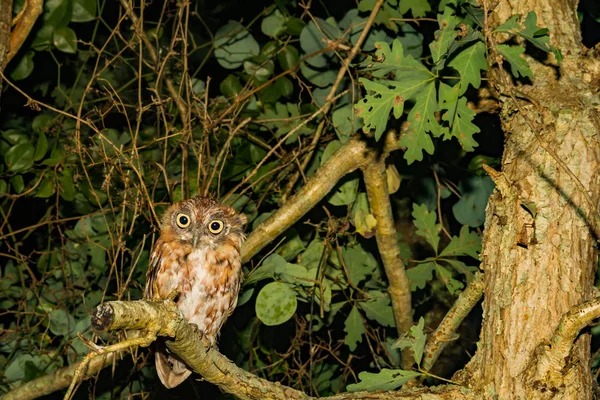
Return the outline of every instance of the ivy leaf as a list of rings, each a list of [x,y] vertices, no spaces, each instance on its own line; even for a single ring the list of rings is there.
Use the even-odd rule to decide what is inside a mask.
[[[424,262],[426,263],[421,263],[416,266],[412,268],[407,269],[407,275],[410,281],[411,285],[411,291],[415,291],[418,289],[424,289],[428,281],[433,280],[433,272],[435,269],[435,262]]]
[[[423,333],[424,325],[424,319],[425,318],[421,317],[417,325],[412,326],[408,333],[403,337],[399,338],[392,346],[394,348],[398,348],[402,349],[410,347],[413,351],[414,357],[418,365],[420,365],[422,358],[426,341],[427,335]]]
[[[420,93],[416,98],[416,102],[408,116],[408,128],[404,135],[400,137],[400,145],[407,149],[404,156],[408,164],[410,164],[415,161],[421,161],[423,158],[423,150],[429,154],[433,154],[434,150],[434,146],[431,137],[427,132],[431,132],[434,136],[438,136],[442,133],[442,129],[436,119],[435,113],[438,108],[436,96],[435,82],[431,82]]]
[[[391,327],[395,326],[395,322],[392,308],[390,304],[390,299],[387,294],[375,291],[371,291],[370,294],[372,294],[373,300],[360,303],[361,308],[365,311],[367,318],[376,321],[382,325]]]
[[[435,40],[429,45],[433,60],[437,70],[442,69],[444,65],[440,61],[446,56],[451,45],[457,37],[457,33],[455,29],[459,21],[459,18],[453,15],[454,11],[451,7],[446,7],[443,14],[438,14],[438,22],[441,29],[434,32]]]
[[[459,237],[453,236],[449,244],[444,248],[440,254],[440,257],[461,256],[467,255],[476,259],[480,258],[478,253],[481,251],[481,239],[475,232],[471,232],[466,224],[461,227]]]
[[[481,84],[481,71],[487,70],[487,64],[485,56],[485,47],[482,41],[478,41],[472,45],[460,51],[447,65],[457,70],[461,76],[459,95],[465,94],[469,84],[470,84],[477,90]]]
[[[517,79],[519,76],[533,78],[533,73],[530,68],[528,62],[521,56],[525,50],[523,47],[518,46],[502,45],[498,45],[496,48],[501,55],[510,63],[512,73]]]
[[[436,215],[434,212],[428,211],[426,205],[418,205],[414,202],[412,215],[414,219],[414,224],[417,229],[416,234],[426,239],[426,240],[433,248],[437,255],[440,238],[439,235],[442,225],[440,224],[436,224]]]
[[[476,114],[473,110],[469,109],[467,105],[467,99],[463,96],[458,98],[460,85],[452,87],[440,82],[439,92],[440,102],[440,110],[448,110],[442,116],[442,120],[449,122],[449,128],[444,130],[444,141],[456,137],[464,151],[472,151],[479,145],[473,138],[474,134],[480,132],[480,129],[472,122]]]
[[[71,22],[88,22],[94,20],[96,16],[97,9],[95,0],[73,0],[72,5],[73,5],[73,9],[71,18]]]
[[[354,351],[356,348],[358,343],[362,342],[362,336],[366,331],[362,319],[361,315],[358,309],[355,304],[352,309],[345,321],[345,326],[344,330],[346,334],[344,342],[349,347],[350,351]]]
[[[398,369],[394,370],[383,368],[380,372],[376,373],[364,372],[360,372],[358,376],[361,382],[355,384],[351,384],[346,387],[348,392],[367,391],[371,392],[373,391],[384,390],[388,391],[393,390],[401,386],[410,380],[422,375],[421,373],[413,371],[407,371]]]

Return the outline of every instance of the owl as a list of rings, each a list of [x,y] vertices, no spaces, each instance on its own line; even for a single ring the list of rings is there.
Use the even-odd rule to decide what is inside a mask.
[[[188,322],[195,325],[200,333],[214,346],[222,326],[236,306],[242,277],[240,248],[244,239],[243,228],[247,218],[242,214],[236,214],[232,208],[226,207],[209,198],[201,197],[195,197],[173,204],[162,217],[160,236],[154,246],[148,267],[145,291],[145,299],[167,298],[176,289],[178,293],[175,302]],[[185,365],[173,355],[167,354],[165,346],[160,344],[155,356],[156,369],[161,382],[168,388],[173,388],[185,380],[192,373]]]

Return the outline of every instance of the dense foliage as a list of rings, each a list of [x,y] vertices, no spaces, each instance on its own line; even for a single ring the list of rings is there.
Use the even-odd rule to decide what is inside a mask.
[[[393,389],[425,371],[401,372],[399,348],[412,347],[419,363],[426,333],[437,323],[478,267],[481,229],[493,184],[481,164],[495,165],[502,151],[502,138],[484,92],[486,70],[498,63],[520,81],[532,76],[524,52],[540,57],[562,57],[549,44],[547,31],[538,27],[535,13],[513,17],[494,32],[513,36],[511,43],[492,46],[482,33],[484,11],[473,1],[386,0],[372,23],[368,19],[377,2],[268,2],[212,1],[138,3],[86,0],[46,0],[43,13],[23,48],[6,70],[0,119],[0,258],[0,390],[5,391],[78,360],[89,351],[80,337],[107,343],[118,338],[91,333],[89,311],[104,300],[141,298],[150,249],[156,237],[160,214],[170,202],[198,194],[213,196],[247,214],[249,233],[290,199],[291,195],[356,133],[370,137],[374,147],[382,143],[388,130],[400,131],[402,151],[392,153],[387,162],[388,189],[394,206],[399,244],[412,286],[415,327],[407,338],[398,339],[384,272],[373,235],[376,227],[360,172],[346,175],[320,204],[245,265],[246,278],[235,314],[224,329],[219,349],[244,369],[321,396],[344,390]],[[77,393],[77,397],[118,398],[137,393],[162,392],[146,350],[127,357]],[[464,364],[477,341],[477,316],[467,323],[462,337],[432,373],[448,377]],[[182,395],[205,385],[191,381],[176,391]],[[368,33],[355,58],[346,59],[363,33]],[[583,11],[582,18],[593,18],[593,11]],[[15,1],[15,16],[24,4]]]

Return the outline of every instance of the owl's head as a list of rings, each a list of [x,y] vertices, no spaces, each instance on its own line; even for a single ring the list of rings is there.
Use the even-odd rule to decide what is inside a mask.
[[[207,247],[213,249],[229,241],[239,245],[244,238],[243,229],[246,222],[245,215],[236,213],[232,208],[221,205],[214,200],[206,197],[198,196],[175,203],[166,211],[162,218],[161,235],[188,243],[195,248]]]

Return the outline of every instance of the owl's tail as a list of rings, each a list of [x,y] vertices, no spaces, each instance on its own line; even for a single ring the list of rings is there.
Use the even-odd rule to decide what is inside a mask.
[[[170,389],[176,387],[189,377],[192,371],[187,368],[184,363],[171,356],[168,355],[163,351],[158,350],[155,354],[155,363],[158,375],[163,385]]]

